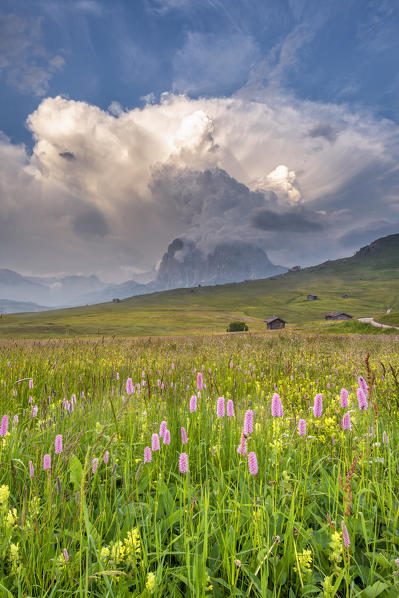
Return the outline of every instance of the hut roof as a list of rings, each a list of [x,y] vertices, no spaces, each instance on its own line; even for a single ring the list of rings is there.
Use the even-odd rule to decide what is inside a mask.
[[[274,316],[268,319],[264,320],[264,322],[269,323],[279,320],[280,321],[286,323],[286,321],[279,317]]]

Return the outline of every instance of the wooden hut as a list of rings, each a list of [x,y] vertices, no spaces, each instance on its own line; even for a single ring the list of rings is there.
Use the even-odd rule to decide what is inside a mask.
[[[270,330],[276,330],[285,328],[286,321],[285,321],[281,318],[274,316],[273,317],[266,320],[265,321],[267,325],[267,329]]]
[[[310,301],[317,300],[318,298],[318,296],[313,294],[308,294],[307,296],[307,300]]]
[[[346,320],[351,319],[354,317],[350,315],[343,312],[329,312],[329,313],[325,315],[325,320]]]

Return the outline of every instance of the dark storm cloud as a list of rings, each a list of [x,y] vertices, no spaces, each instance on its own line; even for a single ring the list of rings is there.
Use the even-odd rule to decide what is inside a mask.
[[[301,209],[293,209],[289,211],[281,213],[277,213],[268,209],[262,209],[257,211],[252,215],[251,220],[253,226],[258,229],[266,231],[281,231],[302,233],[319,231],[325,226],[320,220],[316,221],[314,214],[312,220],[312,216],[307,210]]]
[[[308,132],[309,137],[317,138],[319,137],[324,138],[331,143],[334,142],[337,137],[339,131],[338,128],[334,127],[329,124],[325,123],[320,123],[312,127]]]
[[[65,152],[61,152],[60,151],[59,156],[69,161],[73,161],[77,159],[76,158],[75,156],[72,152],[66,151]]]
[[[89,207],[73,218],[73,229],[76,234],[82,237],[91,236],[96,236],[105,237],[109,231],[108,225],[102,212],[97,208],[93,206],[87,206]]]

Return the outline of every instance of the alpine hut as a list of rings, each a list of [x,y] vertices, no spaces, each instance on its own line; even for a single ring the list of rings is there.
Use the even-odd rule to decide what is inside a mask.
[[[285,321],[281,318],[274,316],[264,321],[267,323],[267,330],[273,330],[284,329],[285,327],[286,321]]]
[[[354,317],[350,315],[343,312],[329,312],[329,313],[325,315],[325,320],[346,320],[351,319]]]

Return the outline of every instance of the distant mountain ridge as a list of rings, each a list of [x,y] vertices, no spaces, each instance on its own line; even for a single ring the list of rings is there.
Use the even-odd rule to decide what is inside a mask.
[[[207,285],[218,284],[263,278],[284,272],[288,269],[271,264],[265,251],[247,242],[228,242],[220,243],[206,255],[195,246],[193,242],[177,238],[169,246],[160,263],[158,274],[153,284],[159,290],[190,287],[200,284]]]
[[[47,311],[51,309],[50,307],[38,305],[34,303],[30,302],[16,301],[4,299],[0,299],[0,314],[7,314],[31,312]]]
[[[45,277],[31,276],[24,276],[8,269],[0,269],[0,298],[17,301],[27,301],[57,307],[64,307],[98,303],[110,301],[114,298],[123,299],[132,296],[176,288],[203,285],[221,284],[265,277],[284,272],[286,269],[272,264],[263,250],[249,243],[241,242],[219,243],[208,255],[196,248],[192,242],[178,238],[171,243],[163,256],[158,270],[138,275],[139,281],[129,280],[120,284],[111,284],[103,282],[96,275],[86,276]]]
[[[70,276],[59,278],[26,277],[8,269],[0,269],[0,299],[21,302],[35,304],[34,309],[42,309],[41,305],[56,306],[74,306],[107,302],[115,298],[123,299],[135,296],[171,289],[215,285],[274,277],[292,280],[304,280],[308,277],[327,272],[343,280],[354,273],[360,282],[363,276],[369,279],[378,279],[380,271],[399,272],[399,234],[394,234],[376,240],[358,250],[353,256],[330,261],[294,272],[288,272],[283,267],[272,264],[264,251],[247,243],[221,243],[206,255],[188,241],[176,239],[170,244],[162,259],[153,281],[143,283],[132,280],[119,284],[107,284],[94,276]],[[309,293],[315,292],[315,288],[308,288]]]

